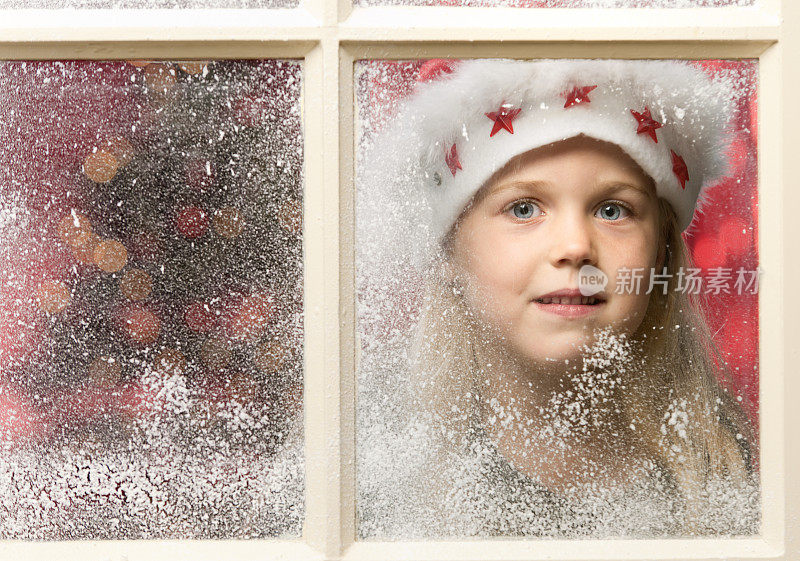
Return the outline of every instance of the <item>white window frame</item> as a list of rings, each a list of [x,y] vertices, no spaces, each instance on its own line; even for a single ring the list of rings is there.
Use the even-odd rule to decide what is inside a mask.
[[[292,58],[303,60],[303,111],[305,138],[304,213],[306,514],[301,540],[0,542],[0,559],[227,560],[245,559],[442,560],[514,559],[627,560],[681,559],[800,560],[800,449],[792,427],[800,427],[800,378],[785,367],[799,359],[800,311],[792,291],[793,279],[800,279],[800,221],[792,214],[800,209],[800,159],[792,149],[800,145],[800,105],[795,98],[800,86],[800,65],[790,55],[800,52],[800,2],[796,0],[757,0],[754,7],[678,9],[593,9],[435,8],[394,7],[352,8],[348,0],[308,0],[294,10],[160,10],[0,11],[0,59],[141,59]],[[760,405],[763,532],[753,539],[578,540],[478,540],[407,542],[355,541],[355,330],[354,265],[354,61],[361,59],[411,59],[431,57],[592,58],[757,58],[759,63],[758,103],[759,257],[764,273],[760,290]]]

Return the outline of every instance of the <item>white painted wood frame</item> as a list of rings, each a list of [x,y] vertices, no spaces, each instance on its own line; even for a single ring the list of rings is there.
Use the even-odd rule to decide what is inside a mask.
[[[127,560],[376,560],[705,560],[720,559],[797,561],[800,557],[800,438],[800,378],[790,365],[800,363],[800,310],[793,292],[800,284],[800,187],[800,62],[800,3],[796,0],[757,0],[754,7],[683,9],[525,9],[503,8],[353,8],[347,0],[307,0],[296,10],[26,10],[0,11],[0,59],[144,59],[291,58],[303,60],[303,112],[305,136],[304,234],[305,285],[305,345],[306,517],[302,539],[250,541],[160,541],[0,542],[0,559]],[[510,539],[412,542],[355,541],[354,416],[355,406],[354,207],[354,60],[407,58],[450,57],[570,58],[757,58],[759,62],[759,256],[764,273],[760,293],[760,412],[763,497],[763,533],[758,539],[702,539],[567,541]]]

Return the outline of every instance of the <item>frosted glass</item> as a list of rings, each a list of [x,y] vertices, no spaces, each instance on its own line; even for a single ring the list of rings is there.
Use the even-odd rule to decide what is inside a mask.
[[[508,61],[358,61],[355,98],[357,106],[356,240],[358,365],[357,428],[357,517],[359,539],[398,539],[483,537],[636,538],[751,535],[759,532],[758,447],[758,296],[756,123],[757,63],[751,60],[674,62],[656,61],[534,61],[552,65],[541,71]],[[686,174],[667,149],[688,154],[695,139],[679,136],[696,124],[695,105],[715,107],[724,98],[727,104],[700,123],[725,123],[722,142],[710,152],[728,168],[709,186],[691,226],[665,248],[655,235],[639,236],[647,224],[671,224],[667,185],[681,193]],[[672,308],[648,295],[646,315],[617,307],[613,300],[624,295],[625,262],[658,257],[671,266],[664,292],[683,293]],[[616,136],[660,149],[669,166],[656,194],[651,177],[602,131],[622,122]],[[714,82],[715,88],[654,78],[652,93],[627,101],[632,64],[638,74],[688,69]],[[549,291],[582,283],[584,266],[605,274],[606,291],[550,296]],[[711,463],[729,461],[748,483],[740,488],[702,468],[705,449]],[[592,194],[605,176],[620,173],[629,182],[642,182],[627,195]],[[594,139],[571,136],[585,122],[609,123]],[[720,447],[700,445],[705,433],[720,435]],[[657,127],[636,132],[651,108]],[[612,83],[599,67],[618,63],[611,75],[627,77]],[[704,496],[692,485],[708,475]],[[584,64],[576,79],[565,66]],[[572,132],[554,130],[552,123],[564,123]],[[688,177],[701,173],[690,164]]]
[[[0,532],[3,539],[241,539],[300,535],[304,511],[304,470],[302,413],[303,283],[301,216],[303,151],[300,115],[301,65],[291,60],[198,62],[7,62],[0,65],[0,280],[0,503],[3,507]]]
[[[361,6],[396,5],[423,6],[461,6],[484,7],[557,8],[573,8],[596,9],[621,8],[685,8],[751,6],[755,5],[755,0],[412,0],[408,1],[398,0],[356,0],[355,5]]]

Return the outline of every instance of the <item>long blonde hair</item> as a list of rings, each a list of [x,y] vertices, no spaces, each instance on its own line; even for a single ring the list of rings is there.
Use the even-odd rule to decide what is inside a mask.
[[[623,414],[636,424],[638,437],[650,456],[668,470],[686,507],[684,529],[691,534],[704,534],[702,516],[709,482],[717,480],[743,487],[752,485],[755,478],[754,459],[757,455],[756,439],[746,413],[724,386],[731,383],[728,372],[701,313],[701,302],[683,290],[676,290],[677,272],[691,267],[691,258],[677,225],[677,217],[670,204],[659,198],[660,243],[666,250],[664,265],[670,278],[667,293],[653,290],[643,322],[632,338],[641,350],[642,374],[626,381],[626,391],[618,393]],[[462,297],[445,275],[432,274],[428,280],[412,353],[414,381],[418,390],[419,408],[435,416],[445,441],[457,446],[467,442],[478,418],[481,386],[477,373],[482,370],[474,331],[468,327],[470,313]]]

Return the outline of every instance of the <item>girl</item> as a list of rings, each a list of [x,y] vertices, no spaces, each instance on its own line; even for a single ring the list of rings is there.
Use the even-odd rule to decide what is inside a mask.
[[[724,174],[731,85],[711,81],[699,70],[677,61],[473,61],[458,63],[440,61],[424,68],[433,79],[421,82],[393,124],[379,135],[366,160],[359,193],[359,273],[363,324],[384,313],[385,287],[413,263],[422,274],[423,293],[411,338],[397,344],[408,349],[407,393],[391,388],[401,411],[393,426],[417,427],[403,434],[426,434],[416,445],[427,450],[416,471],[406,471],[408,500],[386,490],[398,472],[377,467],[373,457],[387,421],[367,412],[380,393],[385,408],[387,380],[403,381],[401,361],[387,362],[382,377],[365,375],[376,370],[374,357],[362,357],[359,447],[362,535],[409,531],[385,524],[391,504],[397,519],[424,521],[418,533],[623,536],[741,534],[758,532],[758,500],[754,437],[745,414],[722,387],[723,363],[694,300],[681,285],[692,263],[682,237],[710,185]],[[472,510],[472,524],[455,526],[455,510]],[[477,466],[471,479],[452,475],[471,462]]]

